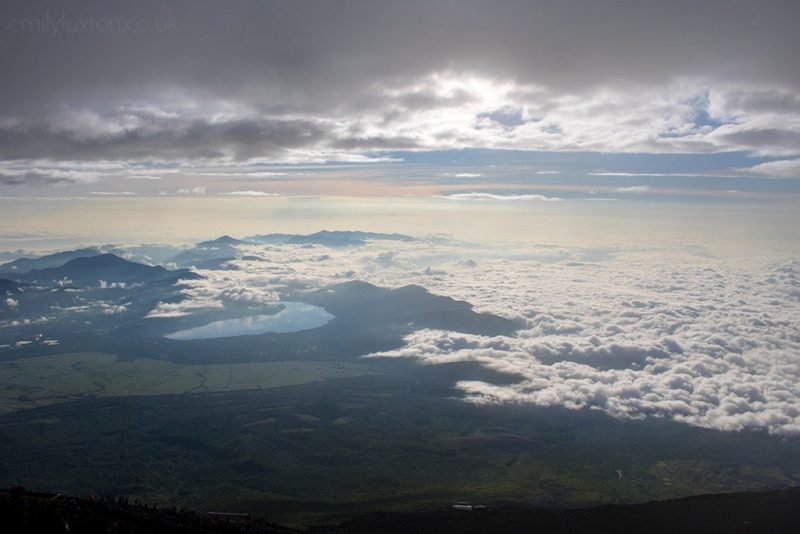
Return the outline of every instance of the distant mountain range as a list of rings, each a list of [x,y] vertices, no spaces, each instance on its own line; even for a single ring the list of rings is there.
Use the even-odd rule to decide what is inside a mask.
[[[0,333],[0,345],[14,345],[14,355],[61,351],[107,351],[134,356],[159,353],[161,357],[183,362],[279,361],[291,353],[298,360],[328,361],[336,359],[351,361],[363,355],[399,347],[408,333],[425,328],[442,329],[484,335],[512,335],[521,325],[508,319],[474,311],[469,303],[430,293],[423,287],[412,285],[394,289],[381,288],[364,282],[352,281],[313,290],[287,290],[280,299],[321,306],[335,317],[328,323],[312,329],[293,332],[269,332],[196,340],[164,340],[167,334],[224,320],[276,312],[266,303],[229,299],[220,305],[161,317],[148,316],[157,306],[177,308],[187,298],[179,281],[202,278],[201,274],[186,268],[173,270],[130,261],[113,254],[108,253],[74,258],[57,267],[39,268],[0,277],[0,293],[5,304],[0,309],[0,319],[18,320],[19,324]],[[226,235],[214,240],[201,242],[182,256],[186,262],[199,268],[216,269],[225,268],[226,254],[241,253],[235,250],[243,241]],[[37,324],[45,319],[47,337],[60,341],[57,347],[32,342],[44,329]],[[334,240],[373,234],[345,232],[341,235],[327,231],[316,236]],[[52,256],[41,259],[46,264],[68,256]],[[205,253],[224,257],[203,259]],[[91,248],[69,253],[90,253]],[[390,239],[406,239],[392,234]],[[19,340],[31,342],[16,345]]]
[[[44,269],[58,267],[73,259],[97,255],[100,254],[99,248],[91,247],[89,248],[82,248],[77,250],[65,251],[34,258],[23,257],[0,265],[0,274],[19,274],[26,273],[35,269]]]
[[[330,231],[325,230],[310,234],[291,234],[277,233],[256,235],[241,239],[225,235],[215,239],[199,242],[192,246],[176,253],[171,251],[177,247],[152,245],[131,247],[108,245],[96,247],[87,247],[35,257],[21,257],[0,265],[0,277],[13,278],[37,270],[51,269],[63,266],[71,260],[105,254],[123,255],[138,262],[170,264],[185,268],[194,267],[205,269],[222,269],[224,263],[237,257],[239,246],[249,244],[276,244],[317,245],[336,248],[362,246],[373,240],[407,242],[414,241],[413,237],[396,233],[386,233],[355,231]]]
[[[232,237],[227,235],[224,235],[220,237],[213,240],[200,242],[195,245],[196,248],[221,248],[238,245],[246,243],[246,242]]]
[[[222,260],[226,261],[235,258],[237,251],[237,246],[245,243],[244,241],[225,235],[216,239],[197,243],[196,245],[179,253],[168,261],[182,267],[215,268],[214,265],[218,267]]]
[[[273,244],[316,245],[337,248],[362,246],[371,240],[398,241],[406,242],[413,241],[412,237],[406,235],[394,233],[389,234],[383,233],[356,231],[329,231],[326,230],[306,235],[277,233],[251,236],[243,239],[239,239],[224,235],[216,239],[201,242],[171,258],[170,262],[182,267],[193,267],[209,269],[215,269],[224,268],[223,264],[236,257],[239,245],[254,244]]]
[[[129,261],[112,254],[101,254],[93,256],[75,258],[57,267],[34,269],[15,278],[22,281],[50,284],[65,281],[78,286],[97,286],[102,281],[110,283],[140,283],[162,279],[177,273],[160,266],[149,266]]]
[[[316,233],[305,235],[279,234],[272,234],[250,237],[251,241],[268,243],[281,242],[300,245],[305,244],[321,245],[335,248],[353,246],[364,246],[368,240],[381,240],[402,241],[406,242],[413,241],[412,237],[406,235],[394,233],[390,234],[370,232],[354,231],[321,231]]]

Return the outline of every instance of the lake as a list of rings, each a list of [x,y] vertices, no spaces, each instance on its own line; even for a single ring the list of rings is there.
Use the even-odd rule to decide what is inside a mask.
[[[285,308],[279,312],[271,315],[256,315],[217,321],[201,326],[175,332],[164,337],[175,340],[187,340],[206,339],[268,333],[288,333],[316,328],[329,322],[334,316],[327,312],[324,308],[303,303],[290,301],[281,303]]]

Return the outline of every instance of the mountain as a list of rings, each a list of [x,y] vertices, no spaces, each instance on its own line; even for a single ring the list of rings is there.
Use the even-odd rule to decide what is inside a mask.
[[[44,269],[62,266],[67,262],[77,258],[93,256],[99,254],[99,249],[92,247],[69,251],[66,251],[34,258],[19,258],[10,262],[0,265],[0,274],[23,274],[35,269]]]
[[[220,264],[230,260],[236,257],[238,245],[245,244],[245,241],[239,240],[227,235],[224,235],[214,240],[199,242],[193,247],[182,252],[174,256],[171,261],[181,267],[214,268],[218,268]]]
[[[310,291],[304,290],[281,293],[281,302],[299,302],[322,307],[335,318],[318,327],[290,332],[271,332],[204,339],[164,340],[166,334],[227,319],[244,317],[268,312],[264,306],[254,308],[250,302],[227,301],[224,308],[207,310],[186,316],[143,318],[156,302],[177,303],[183,298],[174,286],[164,287],[162,297],[152,282],[126,296],[124,301],[132,303],[129,316],[111,316],[102,318],[110,336],[76,340],[75,351],[103,350],[124,355],[158,354],[163,358],[184,363],[201,363],[275,361],[286,359],[312,361],[357,361],[363,355],[402,347],[405,336],[414,331],[427,328],[448,330],[481,335],[512,335],[521,326],[512,320],[486,313],[477,313],[469,303],[434,294],[419,286],[407,286],[396,289],[381,288],[364,282],[351,281]],[[124,319],[138,315],[138,319],[129,322]]]
[[[163,265],[170,261],[172,257],[181,252],[183,248],[178,246],[163,244],[106,244],[99,247],[98,253],[111,253],[129,260],[148,265]]]
[[[449,330],[484,335],[511,335],[521,326],[513,321],[491,314],[474,312],[471,304],[444,296],[436,295],[417,285],[409,285],[394,289],[381,288],[365,282],[353,281],[331,286],[297,298],[316,305],[322,306],[337,318],[329,324],[336,329],[340,323],[345,323],[350,328],[364,327],[397,328],[409,331],[424,328]]]
[[[319,245],[334,248],[357,246],[365,245],[369,240],[407,241],[413,241],[412,237],[403,234],[354,231],[322,231],[307,235],[278,233],[251,236],[242,240],[225,235],[213,240],[199,242],[194,246],[172,257],[169,261],[181,267],[193,267],[207,269],[220,269],[225,262],[237,257],[238,251],[237,247],[247,243],[270,244]]]
[[[22,280],[41,283],[52,283],[66,279],[76,286],[96,286],[102,281],[110,283],[116,282],[131,283],[147,282],[162,279],[175,274],[176,273],[159,266],[149,266],[129,261],[112,254],[101,254],[96,256],[76,258],[59,267],[44,269],[36,269],[18,277]]]
[[[273,233],[271,234],[266,234],[251,236],[246,238],[247,241],[250,242],[266,244],[273,244],[284,243],[288,241],[293,238],[299,236],[297,234]]]
[[[332,247],[362,246],[369,240],[413,241],[412,237],[406,235],[394,233],[389,234],[385,233],[354,231],[330,231],[325,230],[307,235],[291,234],[274,234],[258,235],[248,238],[249,241],[261,243],[285,243],[301,245],[310,244]]]
[[[201,242],[194,245],[198,248],[214,248],[227,247],[239,245],[245,243],[244,241],[234,238],[228,235],[225,235],[213,240]]]

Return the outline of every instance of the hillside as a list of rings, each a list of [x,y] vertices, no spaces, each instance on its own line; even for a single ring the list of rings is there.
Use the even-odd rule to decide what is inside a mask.
[[[514,506],[469,510],[443,509],[416,513],[392,513],[378,512],[354,518],[337,525],[311,527],[306,531],[323,534],[382,532],[393,533],[457,532],[462,533],[521,533],[536,532],[559,533],[763,533],[795,533],[800,516],[800,487],[767,492],[706,495],[634,505],[609,505],[586,508],[561,510]],[[220,512],[202,512],[173,508],[163,508],[119,498],[100,499],[67,497],[60,494],[30,492],[18,487],[0,491],[0,524],[5,532],[31,533],[36,532],[89,534],[104,532],[178,533],[182,534],[217,533],[286,534],[300,531],[280,526],[255,516]]]
[[[0,491],[0,529],[5,532],[21,533],[67,533],[88,534],[113,532],[118,533],[164,533],[187,534],[215,533],[224,534],[230,533],[273,534],[296,532],[244,514],[205,513],[173,508],[156,508],[140,502],[131,503],[122,499],[74,498],[59,494],[30,492],[18,487]]]
[[[151,266],[129,261],[112,254],[101,254],[95,256],[76,258],[58,267],[43,269],[35,269],[19,277],[20,279],[33,282],[48,283],[65,279],[78,286],[97,285],[100,281],[132,283],[152,281],[164,278],[174,273],[160,266]]]
[[[457,532],[461,534],[472,533],[531,533],[535,532],[558,533],[698,533],[783,533],[796,532],[800,521],[800,488],[773,491],[706,495],[632,505],[609,505],[585,508],[556,510],[530,507],[510,506],[472,510],[445,509],[414,513],[375,513],[355,518],[336,527],[313,529],[318,532],[341,533],[389,532],[396,533]]]

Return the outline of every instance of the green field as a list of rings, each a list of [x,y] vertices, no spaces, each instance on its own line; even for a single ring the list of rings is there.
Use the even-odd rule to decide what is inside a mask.
[[[217,364],[178,364],[162,360],[151,359],[121,360],[114,355],[102,353],[79,353],[37,357],[0,363],[0,413],[93,397],[110,397],[253,390],[298,385],[330,378],[339,378],[369,374],[371,369],[367,364],[343,362],[285,361],[253,363]]]

